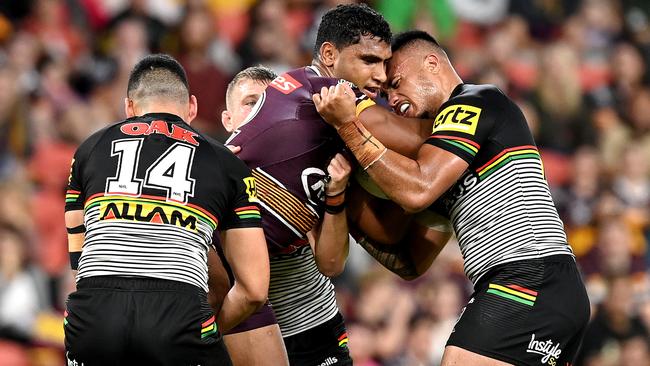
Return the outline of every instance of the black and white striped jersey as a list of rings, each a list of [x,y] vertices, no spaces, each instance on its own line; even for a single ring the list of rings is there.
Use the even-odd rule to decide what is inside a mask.
[[[293,252],[283,255],[274,255],[270,257],[271,265],[269,292],[269,298],[282,333],[283,337],[288,337],[310,329],[332,319],[338,312],[334,287],[330,279],[322,274],[318,269],[311,246],[307,244],[300,246]]]
[[[175,115],[160,113],[131,118],[112,125],[96,133],[80,145],[74,156],[66,198],[66,211],[83,209],[86,231],[79,264],[77,279],[96,276],[129,276],[148,277],[185,282],[207,290],[207,253],[215,229],[226,230],[233,228],[261,227],[260,209],[256,198],[255,183],[250,171],[240,160],[221,144],[204,136]]]
[[[434,123],[432,135],[426,142],[455,154],[469,163],[469,168],[463,175],[431,208],[445,215],[451,219],[464,259],[466,276],[474,282],[489,269],[503,263],[560,254],[573,255],[546,181],[540,156],[524,116],[516,104],[494,86],[461,84],[454,89],[449,100],[442,105]]]

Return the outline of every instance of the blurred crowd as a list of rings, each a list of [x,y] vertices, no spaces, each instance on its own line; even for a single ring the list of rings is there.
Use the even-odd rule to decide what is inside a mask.
[[[0,2],[0,366],[62,365],[62,312],[67,294],[75,287],[69,269],[63,207],[70,161],[76,146],[94,131],[123,118],[123,103],[129,71],[139,58],[151,52],[167,52],[178,58],[187,70],[191,89],[199,100],[199,114],[195,126],[218,139],[227,137],[218,117],[224,106],[225,87],[233,75],[246,66],[264,64],[279,73],[309,63],[320,16],[340,0],[24,0]],[[650,282],[648,277],[650,225],[650,2],[642,0],[378,0],[369,2],[387,18],[394,32],[415,28],[430,31],[444,45],[465,82],[495,84],[516,100],[526,115],[541,151],[549,184],[585,279],[592,304],[592,319],[577,366],[650,366]],[[339,303],[346,317],[355,365],[429,366],[439,364],[447,337],[471,292],[471,284],[464,278],[458,246],[452,240],[424,277],[408,283],[381,269],[357,246],[352,248],[346,272],[336,280]]]

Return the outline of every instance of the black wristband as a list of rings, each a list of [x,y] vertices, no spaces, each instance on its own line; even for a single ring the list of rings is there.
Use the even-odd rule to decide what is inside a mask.
[[[86,229],[85,225],[83,224],[80,225],[72,228],[66,228],[68,234],[74,234],[85,233]]]
[[[325,204],[325,212],[329,213],[330,214],[338,214],[342,212],[345,208],[345,201],[337,205],[331,205]]]
[[[69,252],[70,263],[72,271],[73,270],[78,270],[79,261],[81,256],[81,252]]]

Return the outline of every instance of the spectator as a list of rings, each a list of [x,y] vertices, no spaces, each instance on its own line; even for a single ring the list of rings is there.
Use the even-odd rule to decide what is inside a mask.
[[[492,83],[515,97],[530,124],[542,151],[546,176],[569,234],[569,240],[588,281],[594,316],[597,344],[587,347],[590,365],[643,365],[649,357],[645,335],[621,336],[625,319],[639,317],[646,328],[650,326],[650,306],[648,266],[650,173],[647,166],[650,161],[650,6],[643,0],[526,1],[480,1],[482,11],[458,12],[462,7],[479,1],[417,0],[370,0],[389,20],[394,31],[416,27],[431,31],[446,45],[466,82]],[[29,1],[0,1],[0,238],[0,273],[8,272],[9,263],[22,263],[17,273],[45,273],[49,286],[35,287],[38,301],[53,315],[74,285],[66,271],[65,234],[62,230],[62,188],[68,179],[70,154],[80,140],[110,121],[124,118],[122,103],[129,69],[143,56],[157,50],[180,56],[200,100],[201,129],[220,139],[226,138],[217,121],[228,77],[245,66],[266,63],[278,72],[303,65],[311,53],[318,21],[324,12],[339,3],[359,0],[271,0],[107,1],[33,0]],[[353,246],[345,274],[338,279],[347,317],[357,322],[350,326],[350,349],[357,365],[376,366],[401,362],[426,363],[422,350],[429,349],[429,363],[435,365],[466,296],[462,265],[457,244],[451,241],[422,280],[408,285],[376,269],[375,262]],[[30,343],[0,342],[0,366],[44,366]],[[35,298],[31,289],[23,295],[0,299],[18,309]],[[618,277],[630,287],[628,295],[618,287]],[[39,347],[61,353],[61,344]],[[610,290],[624,297],[618,306]],[[2,277],[0,292],[6,291]]]
[[[186,71],[189,83],[192,87],[191,91],[199,100],[206,101],[199,110],[197,118],[193,123],[199,129],[224,142],[228,134],[223,128],[219,118],[221,111],[225,109],[225,95],[228,79],[224,72],[220,70],[211,58],[210,48],[214,41],[214,20],[209,12],[195,10],[186,15],[181,26],[181,34],[182,52],[179,59]]]
[[[27,343],[31,342],[37,315],[40,309],[39,294],[39,289],[36,284],[35,277],[30,273],[27,243],[21,234],[14,228],[3,223],[0,227],[0,339],[9,340],[22,343]]]
[[[625,275],[614,275],[607,280],[607,294],[605,299],[598,309],[594,319],[587,330],[583,344],[582,356],[577,365],[592,366],[609,366],[620,365],[619,361],[626,343],[638,337],[645,338],[648,334],[643,324],[635,313],[632,289],[629,277]],[[629,360],[635,358],[634,354],[628,350],[625,354],[625,358]]]

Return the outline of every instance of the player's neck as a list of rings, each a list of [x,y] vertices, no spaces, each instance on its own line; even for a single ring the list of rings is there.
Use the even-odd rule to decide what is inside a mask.
[[[443,103],[447,101],[451,96],[453,92],[457,86],[463,83],[463,80],[459,76],[454,70],[450,70],[448,75],[443,85],[443,88],[445,99]]]
[[[311,65],[312,67],[316,68],[320,75],[324,77],[335,77],[335,76],[332,70],[326,66],[322,64],[319,60],[315,59],[313,59]]]
[[[178,104],[172,103],[150,103],[143,105],[136,109],[136,115],[142,116],[143,115],[153,113],[163,113],[172,114],[178,116],[182,119],[187,123],[189,123],[187,116],[187,111],[185,111]]]

